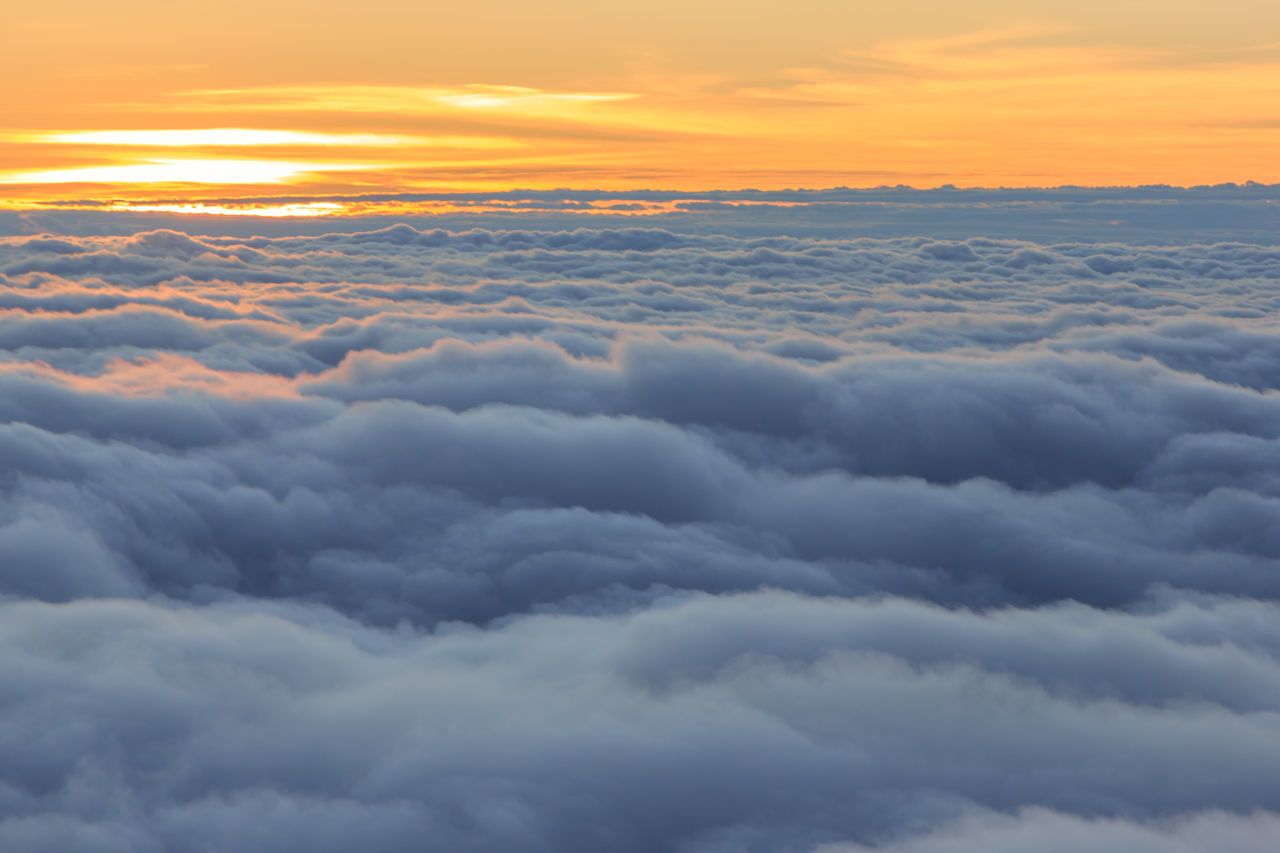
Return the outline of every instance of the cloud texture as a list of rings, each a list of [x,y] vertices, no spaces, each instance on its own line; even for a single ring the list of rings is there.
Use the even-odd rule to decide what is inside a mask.
[[[1266,850],[1280,829],[1280,340],[1275,327],[1280,247],[1263,243],[731,236],[650,228],[444,231],[402,227],[318,236],[200,237],[168,229],[99,238],[46,235],[0,239],[0,807],[0,849],[21,851],[390,850],[636,851]]]

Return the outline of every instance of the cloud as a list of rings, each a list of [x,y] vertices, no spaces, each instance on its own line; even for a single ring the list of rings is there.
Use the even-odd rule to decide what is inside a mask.
[[[760,235],[640,228],[422,230],[402,225],[358,233],[241,237],[162,230],[115,236],[48,235],[0,239],[0,634],[0,703],[0,846],[7,850],[338,849],[400,850],[427,837],[456,850],[935,850],[1042,846],[1265,849],[1276,819],[1280,694],[1280,363],[1273,330],[1277,250],[1270,243],[987,238]]]
[[[398,849],[425,831],[463,849],[579,849],[605,842],[623,849],[724,849],[729,844],[792,847],[832,840],[882,838],[906,824],[1043,805],[1066,811],[1072,824],[1137,815],[1149,821],[1225,808],[1220,830],[1248,828],[1247,813],[1275,806],[1275,716],[1256,709],[1273,704],[1278,675],[1274,656],[1193,637],[1208,628],[1239,638],[1238,616],[1275,626],[1274,604],[1181,605],[1154,615],[1126,615],[1075,607],[977,614],[898,600],[863,602],[758,593],[748,596],[679,598],[628,616],[534,615],[484,630],[453,625],[430,634],[380,631],[299,606],[225,605],[192,609],[124,601],[5,605],[4,629],[10,656],[8,733],[29,729],[50,702],[64,713],[41,721],[39,741],[6,743],[12,812],[28,816],[2,825],[9,838],[93,828],[105,835],[121,825],[158,850],[194,837],[222,845],[293,849],[301,836],[329,850],[362,836],[376,849]],[[1163,767],[1162,785],[1148,784],[1152,766]]]
[[[1275,185],[1251,183],[1180,188],[1162,185],[1135,187],[1058,187],[1050,189],[913,188],[899,185],[865,189],[726,190],[710,191],[519,189],[495,192],[437,192],[207,197],[194,207],[189,198],[134,198],[131,212],[86,199],[50,203],[38,210],[0,212],[0,234],[128,234],[174,228],[235,237],[319,235],[345,231],[366,231],[408,223],[420,229],[532,231],[628,230],[640,223],[686,235],[731,234],[739,237],[884,238],[929,236],[929,242],[985,237],[1049,243],[1077,241],[1093,244],[1117,241],[1137,245],[1193,244],[1232,241],[1270,245],[1279,221]],[[522,168],[531,183],[558,178],[535,164]],[[864,171],[858,182],[897,181],[900,175]],[[645,170],[638,164],[618,179],[633,180]],[[178,217],[162,212],[166,205],[185,214],[228,214]],[[300,217],[297,212],[342,213],[347,215]],[[934,174],[934,182],[949,180],[954,172]],[[278,219],[252,214],[292,212]]]
[[[1240,816],[1214,812],[1201,813],[1181,820],[1150,823],[1119,819],[1087,820],[1042,809],[1028,809],[1014,817],[996,816],[966,819],[932,835],[886,846],[842,845],[824,845],[818,848],[819,853],[854,853],[872,850],[900,853],[934,853],[979,849],[995,853],[1033,849],[1047,851],[1074,851],[1084,849],[1100,851],[1194,851],[1207,849],[1264,850],[1279,827],[1273,814]]]

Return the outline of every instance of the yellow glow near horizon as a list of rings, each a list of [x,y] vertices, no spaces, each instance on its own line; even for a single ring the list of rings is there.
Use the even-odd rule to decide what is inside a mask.
[[[785,12],[766,0],[623,0],[605,5],[580,0],[493,0],[481,6],[419,6],[395,0],[365,0],[358,10],[334,0],[283,0],[270,6],[227,0],[216,15],[153,0],[121,0],[107,9],[88,0],[62,0],[54,12],[9,11],[0,68],[8,84],[0,96],[0,178],[7,207],[65,200],[72,184],[75,200],[218,204],[202,185],[238,183],[246,197],[270,195],[281,182],[314,195],[523,188],[684,189],[908,185],[1013,186],[1280,181],[1280,5],[1270,0],[1224,0],[1212,9],[1190,0],[1119,4],[1105,0],[1045,0],[1030,11],[1020,0],[908,0],[882,7],[837,0],[793,0]],[[327,164],[308,163],[303,148],[323,148]],[[156,159],[163,148],[183,148],[184,160]],[[228,145],[253,153],[241,161],[224,157]],[[432,50],[422,50],[422,32],[432,32]]]
[[[281,184],[304,173],[338,170],[364,169],[368,167],[361,166],[289,162],[285,161],[190,159],[186,160],[155,160],[124,165],[84,167],[0,174],[0,183],[11,184],[117,183],[134,184],[141,183],[246,184]]]
[[[235,206],[199,203],[145,204],[127,204],[113,205],[111,209],[135,212],[162,212],[194,215],[279,217],[322,216],[340,214],[346,211],[346,205],[334,202],[304,202],[269,205],[241,205]]]

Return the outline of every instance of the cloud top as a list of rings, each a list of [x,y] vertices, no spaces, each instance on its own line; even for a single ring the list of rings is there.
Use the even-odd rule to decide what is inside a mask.
[[[427,836],[452,850],[673,850],[1268,849],[1280,808],[1280,401],[1275,244],[1255,241],[1021,239],[938,234],[870,237],[671,227],[508,228],[487,227],[233,236],[160,229],[117,235],[46,234],[0,238],[0,641],[1,685],[0,846],[7,850],[408,850]]]

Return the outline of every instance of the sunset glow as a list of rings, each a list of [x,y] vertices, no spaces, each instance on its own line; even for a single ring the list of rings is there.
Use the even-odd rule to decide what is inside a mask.
[[[287,162],[282,160],[222,160],[205,158],[193,159],[152,160],[124,165],[87,167],[11,173],[0,176],[0,183],[21,184],[151,184],[183,183],[202,184],[280,184],[307,172],[347,169],[363,169],[369,166]]]
[[[894,12],[871,12],[828,0],[805,0],[784,16],[761,4],[702,3],[695,12],[675,3],[625,4],[607,13],[575,0],[540,5],[537,12],[507,0],[476,9],[426,13],[375,0],[358,20],[291,3],[271,7],[261,33],[237,33],[245,62],[224,63],[219,48],[249,6],[235,1],[218,20],[176,11],[154,20],[151,0],[131,0],[105,17],[86,4],[70,3],[59,18],[36,12],[10,13],[12,44],[1,61],[18,84],[5,87],[0,162],[5,207],[127,196],[143,204],[147,184],[182,184],[185,203],[209,202],[204,186],[237,183],[248,202],[283,182],[325,197],[445,189],[653,188],[682,189],[908,185],[1006,186],[1194,184],[1280,180],[1275,153],[1280,125],[1280,17],[1274,3],[1234,0],[1212,14],[1191,3],[1161,3],[1157,18],[1121,16],[1102,2],[1041,4],[1030,18],[1022,7],[993,0],[964,7],[914,0]],[[290,19],[306,23],[286,42],[267,35]],[[432,32],[431,46],[410,50],[410,33]],[[317,147],[331,153],[321,165],[297,154]],[[183,159],[156,158],[157,149],[181,147]],[[231,147],[254,155],[230,159]]]
[[[17,141],[29,141],[68,144],[146,147],[231,146],[261,146],[310,145],[331,146],[389,146],[415,143],[414,137],[368,134],[329,134],[299,131],[259,130],[239,128],[222,128],[204,130],[153,130],[89,131],[64,133],[32,134],[27,137],[17,137]]]

